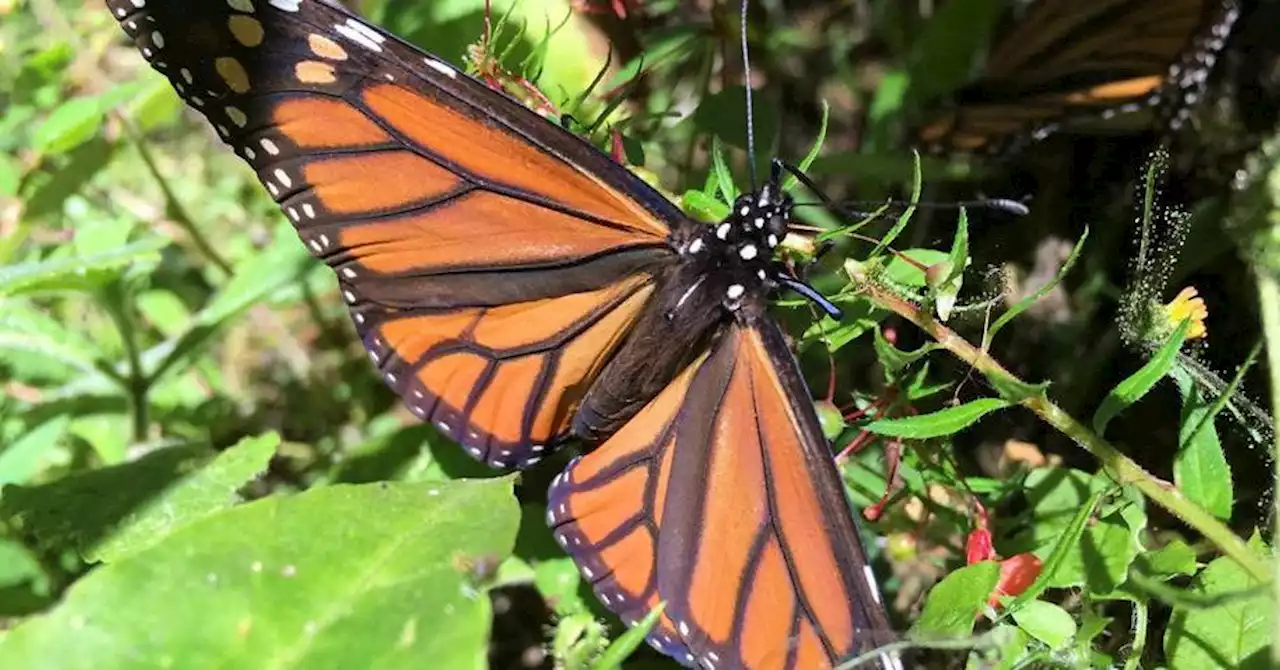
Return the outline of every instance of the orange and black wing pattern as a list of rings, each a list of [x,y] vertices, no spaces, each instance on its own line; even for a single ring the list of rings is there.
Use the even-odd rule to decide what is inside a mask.
[[[386,382],[402,396],[411,411],[463,445],[473,456],[495,467],[529,466],[567,437],[575,405],[647,304],[661,270],[675,258],[667,242],[671,222],[688,222],[677,209],[640,180],[580,139],[453,68],[359,18],[329,0],[107,0],[107,5],[150,63],[255,171],[313,254],[334,269],[359,333]]]
[[[1060,129],[1104,128],[1117,116],[1153,110],[1157,121],[1175,131],[1187,118],[1191,106],[1203,93],[1205,82],[1240,12],[1235,0],[1036,0],[997,42],[988,55],[981,78],[955,95],[955,106],[916,131],[917,139],[931,148],[980,153],[1011,153]]]
[[[631,626],[663,601],[664,614],[647,639],[657,649],[695,668],[808,669],[833,667],[892,638],[832,457],[791,353],[775,323],[759,307],[723,331],[716,344],[602,446],[578,460],[557,477],[550,489],[548,519],[557,540],[574,558],[604,604]],[[880,658],[883,668],[897,667],[895,658]]]

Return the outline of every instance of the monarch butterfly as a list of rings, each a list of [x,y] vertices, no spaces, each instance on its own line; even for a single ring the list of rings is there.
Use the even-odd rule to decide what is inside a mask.
[[[1023,17],[991,49],[982,78],[957,92],[955,106],[917,131],[918,138],[935,149],[1009,154],[1062,128],[1094,127],[1119,115],[1152,110],[1158,124],[1174,131],[1187,121],[1191,105],[1202,96],[1207,79],[1240,13],[1236,0],[1034,0]]]
[[[763,188],[738,199],[730,216],[714,227],[696,223],[636,176],[584,141],[486,86],[326,0],[107,0],[107,5],[147,59],[257,173],[314,255],[333,267],[359,335],[382,376],[420,419],[432,422],[475,457],[497,468],[528,467],[574,436],[599,445],[556,477],[550,490],[548,521],[603,603],[631,624],[662,601],[667,608],[648,638],[652,645],[686,665],[721,668],[826,668],[885,639],[890,628],[812,404],[783,334],[766,312],[767,294],[779,284],[800,287],[772,257],[787,228],[793,202],[780,188],[778,170]]]

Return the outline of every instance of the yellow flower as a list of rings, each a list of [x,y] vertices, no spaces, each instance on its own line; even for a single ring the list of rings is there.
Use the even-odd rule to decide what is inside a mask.
[[[1191,321],[1186,334],[1187,339],[1201,339],[1207,336],[1207,329],[1205,323],[1208,313],[1206,303],[1198,294],[1195,288],[1189,286],[1182,289],[1178,295],[1170,303],[1165,306],[1166,315],[1171,326],[1175,328],[1183,321],[1188,319]]]

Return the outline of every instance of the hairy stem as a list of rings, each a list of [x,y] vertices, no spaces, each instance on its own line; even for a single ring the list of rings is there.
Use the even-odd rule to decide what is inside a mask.
[[[1262,582],[1271,582],[1271,569],[1243,540],[1212,515],[1185,497],[1175,486],[1152,475],[1106,440],[1051,401],[1045,394],[1032,394],[1017,398],[1008,398],[1033,412],[1044,421],[1071,439],[1099,460],[1107,474],[1117,483],[1131,485],[1205,537],[1252,576]],[[874,281],[855,265],[848,266],[855,288],[877,305],[895,313],[917,325],[951,353],[991,379],[1008,381],[1006,388],[1030,386],[1013,375],[988,354],[936,320],[913,303]]]

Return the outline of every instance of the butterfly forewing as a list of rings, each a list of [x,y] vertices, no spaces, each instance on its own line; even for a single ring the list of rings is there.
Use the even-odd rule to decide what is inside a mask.
[[[662,269],[675,258],[667,243],[669,223],[687,220],[648,186],[589,145],[438,59],[396,39],[327,0],[108,0],[108,6],[154,68],[164,74],[187,103],[205,115],[222,139],[252,166],[313,254],[334,268],[358,330],[387,383],[403,396],[410,409],[463,444],[473,456],[498,467],[531,465],[568,436],[575,404],[640,314]]]
[[[575,462],[551,487],[549,516],[558,542],[575,557],[603,602],[630,623],[665,601],[664,616],[649,637],[650,644],[691,666],[806,669],[828,667],[887,640],[890,629],[869,573],[831,456],[795,364],[777,327],[763,313],[729,327],[708,355],[691,365],[660,395],[597,450]]]
[[[1150,125],[1152,116],[1119,124],[1111,119],[1152,109],[1156,120],[1174,131],[1186,120],[1188,107],[1198,99],[1239,12],[1235,0],[1035,0],[1022,17],[996,42],[985,64],[982,78],[956,94],[957,106],[917,131],[921,140],[935,147],[980,152],[1011,152],[1062,127],[1085,129],[1096,126],[1118,127]]]

